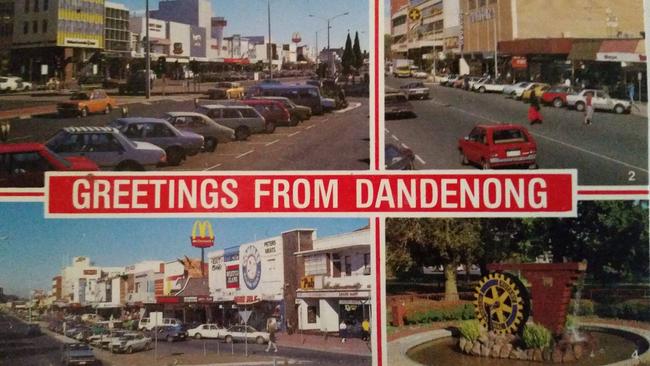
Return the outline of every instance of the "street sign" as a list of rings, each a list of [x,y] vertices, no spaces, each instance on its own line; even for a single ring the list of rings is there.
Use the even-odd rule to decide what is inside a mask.
[[[249,323],[248,322],[248,320],[252,312],[251,310],[240,310],[239,313],[241,317],[245,324]]]

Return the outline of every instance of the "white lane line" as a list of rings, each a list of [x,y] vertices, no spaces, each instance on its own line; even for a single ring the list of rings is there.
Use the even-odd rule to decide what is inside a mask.
[[[571,148],[590,155],[612,162],[631,168],[639,170],[648,173],[647,169],[633,165],[617,159],[601,154],[591,151],[569,143],[562,141],[556,139],[536,132],[529,132],[534,136]],[[500,123],[500,122],[485,116],[464,110],[460,108],[456,107],[450,107],[459,111],[467,114],[476,118],[484,119],[484,120],[495,123]]]
[[[288,135],[290,137],[292,137],[300,133],[301,133],[301,131],[297,131]]]
[[[352,102],[354,103],[350,103],[348,107],[344,109],[336,111],[333,112],[335,113],[344,113],[355,109],[360,107],[363,104],[358,102]]]
[[[420,156],[416,154],[415,156],[416,160],[418,160],[422,165],[426,165],[426,163]]]
[[[400,141],[398,137],[393,134],[391,134],[391,136],[394,140],[399,141]]]
[[[401,146],[406,149],[410,149],[410,147],[403,143],[401,143]]]
[[[307,130],[308,130],[315,127],[315,125],[309,125],[311,126],[307,126],[306,129]]]
[[[235,159],[239,159],[254,152],[255,150],[253,149],[251,150],[250,150],[235,157]]]
[[[270,146],[280,141],[281,140],[277,139],[276,140],[266,143],[265,146]]]
[[[386,128],[385,127],[385,133],[387,134],[391,132]]]
[[[202,171],[208,171],[221,166],[222,164],[223,163],[218,163],[220,164],[217,164],[208,168],[207,168]]]

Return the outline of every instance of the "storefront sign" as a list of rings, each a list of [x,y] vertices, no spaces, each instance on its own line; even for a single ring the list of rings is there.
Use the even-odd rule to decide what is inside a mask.
[[[250,296],[235,296],[234,298],[234,302],[239,305],[250,304],[252,304],[260,301],[258,297],[259,296],[252,295]]]
[[[527,63],[527,59],[526,57],[514,56],[513,58],[512,56],[511,64],[513,69],[525,69],[528,67]]]
[[[204,221],[196,220],[193,225],[191,239],[191,246],[199,248],[208,248],[213,246],[215,237],[212,226],[210,222],[206,220]]]
[[[634,53],[612,52],[599,52],[596,56],[596,61],[617,62],[631,62],[633,63],[646,62],[646,57],[643,55]]]
[[[408,15],[410,20],[414,22],[420,20],[421,16],[421,12],[420,9],[416,8],[412,8],[411,10],[410,8]]]
[[[303,289],[314,289],[315,285],[315,283],[314,276],[304,276],[301,280],[300,284],[300,288]]]
[[[223,258],[222,256],[218,256],[211,259],[211,266],[212,270],[221,270],[223,263]]]
[[[297,291],[297,298],[370,298],[370,291],[362,291],[313,291],[303,292]]]
[[[99,44],[98,40],[92,39],[74,38],[70,38],[66,37],[63,42],[63,46],[76,47],[83,47],[98,48]]]
[[[205,28],[198,27],[194,26],[191,26],[190,31],[191,31],[190,38],[190,55],[193,57],[206,57],[206,32]]]
[[[177,55],[181,54],[184,52],[183,49],[183,44],[180,42],[175,42],[173,45],[173,53]]]
[[[493,8],[483,8],[479,9],[469,13],[469,18],[470,22],[474,23],[492,19],[495,17],[495,12]]]
[[[226,288],[231,289],[237,289],[240,287],[239,280],[239,266],[240,265],[236,264],[234,265],[230,265],[226,266]]]
[[[254,245],[249,245],[244,252],[243,258],[241,259],[242,263],[243,276],[244,282],[249,290],[254,290],[258,286],[261,276],[261,260],[260,255],[257,249]]]
[[[276,241],[268,241],[264,243],[264,253],[267,254],[272,254],[276,253]]]
[[[84,270],[83,273],[85,275],[95,275],[97,274],[97,270]]]

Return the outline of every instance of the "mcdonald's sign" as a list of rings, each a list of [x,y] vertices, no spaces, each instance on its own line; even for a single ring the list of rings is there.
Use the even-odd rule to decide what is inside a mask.
[[[202,221],[197,219],[193,225],[191,239],[191,243],[193,247],[202,248],[208,248],[214,246],[214,232],[212,226],[210,222],[206,220]]]

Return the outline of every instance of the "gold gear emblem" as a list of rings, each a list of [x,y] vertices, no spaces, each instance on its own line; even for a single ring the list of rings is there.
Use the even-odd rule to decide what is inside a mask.
[[[520,331],[527,320],[530,312],[530,303],[528,292],[525,287],[517,277],[506,273],[491,273],[479,280],[479,284],[476,288],[475,299],[474,304],[477,318],[482,325],[486,328],[501,333],[516,333]]]
[[[408,15],[411,20],[412,21],[416,21],[420,19],[421,17],[421,13],[420,9],[416,8],[412,8],[411,10],[410,8]]]

